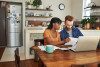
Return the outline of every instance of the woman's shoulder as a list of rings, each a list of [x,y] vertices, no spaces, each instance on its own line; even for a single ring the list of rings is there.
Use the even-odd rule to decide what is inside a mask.
[[[48,33],[49,34],[50,33],[50,29],[45,29],[44,33]]]
[[[45,32],[50,32],[50,29],[45,29],[44,33]]]

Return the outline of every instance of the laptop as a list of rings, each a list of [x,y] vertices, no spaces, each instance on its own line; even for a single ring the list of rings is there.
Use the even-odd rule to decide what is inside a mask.
[[[96,50],[97,48],[100,37],[98,36],[81,36],[80,38],[79,36],[77,43],[70,48],[68,48],[74,51],[87,51]]]

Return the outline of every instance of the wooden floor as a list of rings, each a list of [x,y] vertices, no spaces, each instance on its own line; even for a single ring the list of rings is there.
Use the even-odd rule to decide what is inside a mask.
[[[25,60],[21,61],[21,67],[38,67],[38,63],[36,61],[35,63],[33,59],[28,59],[30,60]],[[13,61],[9,62],[0,62],[0,67],[15,67],[15,62]]]
[[[34,60],[32,59],[28,59],[30,60],[25,60],[21,61],[21,67],[38,67],[38,62],[34,62]],[[0,62],[0,67],[15,67],[15,62],[13,61],[9,62]],[[100,67],[100,65],[98,66],[99,67]],[[82,67],[83,67],[83,66],[82,65]]]

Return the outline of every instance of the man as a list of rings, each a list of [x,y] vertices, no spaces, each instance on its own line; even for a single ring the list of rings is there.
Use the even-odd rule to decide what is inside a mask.
[[[78,38],[79,36],[83,36],[83,35],[79,29],[73,26],[74,21],[74,17],[69,15],[65,17],[65,27],[64,28],[60,33],[61,40],[63,40],[67,38],[69,38],[70,41],[70,37],[74,38]]]

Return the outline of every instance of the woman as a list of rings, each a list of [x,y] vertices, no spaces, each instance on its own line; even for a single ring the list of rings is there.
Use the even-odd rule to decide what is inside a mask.
[[[60,30],[59,29],[62,22],[59,18],[55,17],[51,19],[50,23],[47,28],[44,32],[44,45],[50,44],[55,45],[56,45],[65,44],[63,43],[70,41],[67,39],[65,39],[61,41],[59,32],[56,30]]]
[[[73,26],[74,21],[74,17],[69,15],[65,17],[65,27],[60,33],[61,40],[63,40],[67,38],[71,39],[68,37],[78,38],[79,36],[83,36],[83,35],[80,30],[76,27]]]

